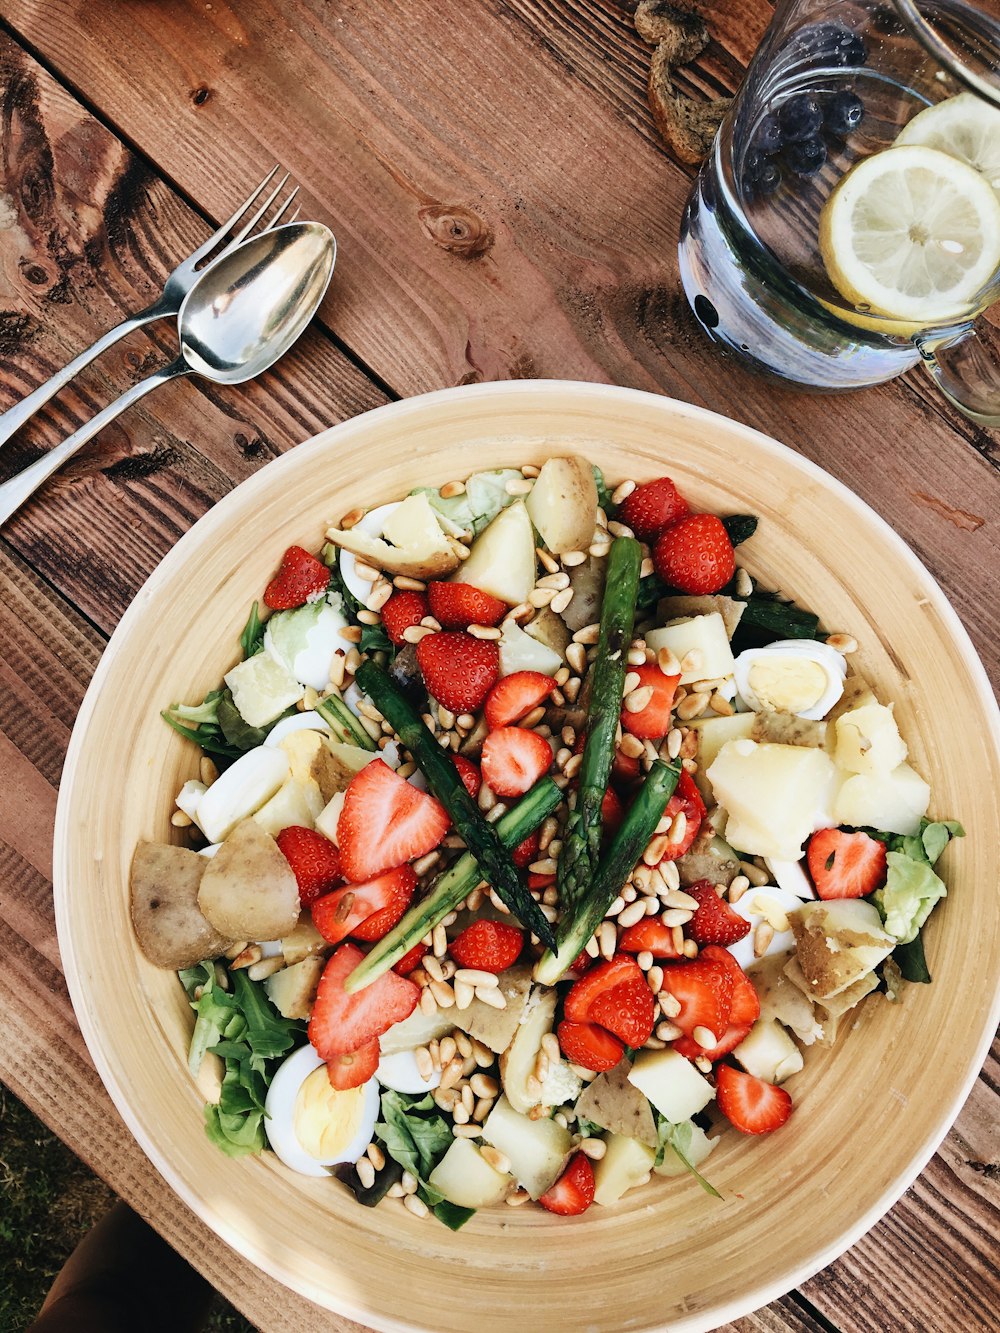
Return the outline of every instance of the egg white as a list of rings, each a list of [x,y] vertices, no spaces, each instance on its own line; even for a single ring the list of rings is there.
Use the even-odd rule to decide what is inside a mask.
[[[266,747],[276,747],[287,735],[300,730],[318,730],[330,735],[332,730],[329,725],[318,712],[311,710],[306,710],[282,719],[275,724],[267,735],[263,743]]]
[[[311,1044],[294,1051],[279,1067],[272,1079],[265,1101],[265,1129],[269,1144],[278,1157],[291,1169],[309,1176],[322,1177],[330,1174],[326,1168],[344,1162],[354,1163],[358,1160],[371,1140],[379,1110],[378,1082],[373,1078],[363,1085],[364,1111],[357,1133],[336,1155],[320,1160],[305,1151],[295,1134],[294,1125],[294,1110],[296,1098],[303,1082],[314,1070],[324,1063]]]
[[[375,1077],[381,1085],[401,1093],[410,1094],[425,1093],[438,1087],[441,1080],[441,1073],[439,1069],[433,1070],[430,1080],[424,1080],[417,1066],[413,1051],[405,1050],[382,1056],[377,1067]]]
[[[772,885],[767,885],[759,888],[751,886],[731,907],[734,912],[750,923],[752,931],[741,940],[728,948],[742,968],[746,969],[757,960],[754,950],[754,932],[758,924],[765,919],[764,913],[753,910],[758,897],[766,898],[787,913],[799,908],[807,899],[802,898],[784,888]],[[787,952],[795,948],[795,937],[792,929],[785,931],[776,931],[763,956]]]
[[[352,552],[341,549],[339,553],[340,571],[344,584],[356,599],[364,605],[372,592],[372,583],[359,577],[356,568],[356,558]],[[382,535],[384,522],[402,501],[385,504],[371,510],[355,525],[355,530],[379,539]]]
[[[802,658],[817,664],[824,673],[826,684],[821,696],[808,708],[799,711],[796,715],[807,719],[816,720],[824,718],[842,696],[847,663],[842,655],[825,643],[815,640],[778,640],[764,647],[747,649],[735,659],[734,678],[738,695],[756,712],[764,706],[748,681],[754,664],[775,659],[780,662],[784,658]]]

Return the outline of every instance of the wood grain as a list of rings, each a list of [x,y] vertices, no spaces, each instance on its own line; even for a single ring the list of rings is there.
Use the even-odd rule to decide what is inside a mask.
[[[51,831],[38,816],[30,839],[12,815],[21,777],[49,809],[72,720],[103,641],[143,579],[180,533],[233,483],[316,429],[384,400],[381,383],[402,394],[464,380],[571,374],[661,389],[740,417],[799,447],[862,494],[913,544],[953,597],[996,679],[999,602],[990,572],[997,547],[996,437],[957,417],[918,376],[850,399],[816,399],[771,388],[719,363],[680,299],[672,250],[687,177],[659,145],[644,100],[647,51],[631,29],[631,4],[512,1],[504,4],[347,6],[179,0],[4,0],[2,15],[104,118],[100,124],[13,40],[0,40],[0,409],[155,292],[164,275],[278,156],[305,181],[314,214],[335,225],[342,255],[324,315],[356,363],[319,331],[260,385],[227,392],[174,385],[103,436],[23,514],[0,547],[0,729],[5,737],[0,822],[13,841],[0,847],[0,947],[13,966],[0,985],[8,1025],[0,1074],[264,1329],[338,1327],[219,1245],[161,1183],[109,1106],[74,1026],[59,970],[47,873]],[[729,1327],[749,1329],[978,1329],[996,1303],[997,1069],[988,1066],[939,1156],[883,1223],[802,1291]],[[137,334],[65,393],[8,456],[56,439],[167,355],[167,330],[152,339]],[[684,86],[714,95],[733,85],[770,13],[763,0],[702,5],[718,36]],[[148,156],[130,153],[108,123]],[[355,365],[377,370],[374,384]]]

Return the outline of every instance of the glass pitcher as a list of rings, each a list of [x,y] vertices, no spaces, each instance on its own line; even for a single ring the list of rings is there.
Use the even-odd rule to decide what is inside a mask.
[[[991,3],[992,15],[959,0],[779,0],[774,18],[693,188],[683,220],[678,257],[686,296],[707,334],[759,371],[806,388],[831,391],[876,385],[922,361],[947,397],[968,415],[987,425],[1000,425],[1000,368],[976,327],[977,317],[1000,297],[1000,5]]]

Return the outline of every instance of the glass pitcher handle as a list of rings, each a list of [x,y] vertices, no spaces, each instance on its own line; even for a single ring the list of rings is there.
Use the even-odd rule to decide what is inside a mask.
[[[945,397],[967,416],[984,426],[1000,427],[1000,349],[992,347],[974,323],[947,334],[929,334],[915,339],[925,367]]]

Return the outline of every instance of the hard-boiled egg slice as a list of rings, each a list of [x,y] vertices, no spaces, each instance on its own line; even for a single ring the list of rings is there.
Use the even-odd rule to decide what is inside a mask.
[[[781,887],[768,885],[759,888],[751,887],[731,906],[734,912],[750,923],[751,933],[730,947],[730,951],[745,970],[758,958],[754,951],[754,936],[756,928],[762,921],[767,921],[774,930],[774,935],[763,956],[790,951],[795,947],[795,937],[787,920],[787,914],[803,905],[803,899]]]
[[[265,1129],[271,1148],[288,1167],[303,1174],[320,1177],[328,1174],[326,1168],[344,1162],[354,1163],[358,1160],[371,1140],[379,1109],[378,1085],[373,1078],[359,1087],[339,1092],[330,1085],[325,1065],[311,1045],[306,1045],[287,1057],[273,1077],[265,1101]]]
[[[339,650],[346,655],[354,645],[340,634],[348,624],[339,596],[334,594],[331,600],[322,598],[292,610],[277,612],[268,620],[264,635],[264,652],[281,666],[299,683],[321,691],[327,687],[334,655]]]
[[[803,900],[810,900],[816,897],[813,886],[800,861],[782,861],[765,858],[766,863],[777,886]]]
[[[288,757],[282,749],[260,746],[245,753],[214,781],[201,798],[198,808],[198,824],[211,842],[221,842],[240,821],[256,812],[272,797],[288,776]]]
[[[416,1094],[430,1091],[439,1086],[441,1079],[440,1069],[433,1070],[430,1080],[425,1080],[421,1074],[412,1051],[405,1050],[382,1056],[376,1070],[375,1077],[381,1085],[404,1094]]]
[[[364,605],[372,591],[372,583],[363,579],[358,575],[356,567],[356,556],[342,548],[339,553],[340,571],[344,584],[357,600]],[[370,510],[355,526],[357,531],[362,532],[372,537],[378,538],[382,537],[384,520],[403,502],[392,502]]]
[[[184,783],[175,800],[176,807],[185,814],[199,827],[198,812],[201,801],[208,789],[205,783],[192,779]]]
[[[734,676],[738,692],[754,711],[767,710],[789,713],[808,719],[822,719],[841,697],[846,670],[845,658],[826,644],[815,640],[783,640],[761,648],[747,649],[736,658]]]
[[[272,747],[278,746],[284,737],[299,730],[318,730],[332,735],[330,726],[318,712],[311,710],[305,710],[283,719],[274,725],[263,742],[265,746]]]

